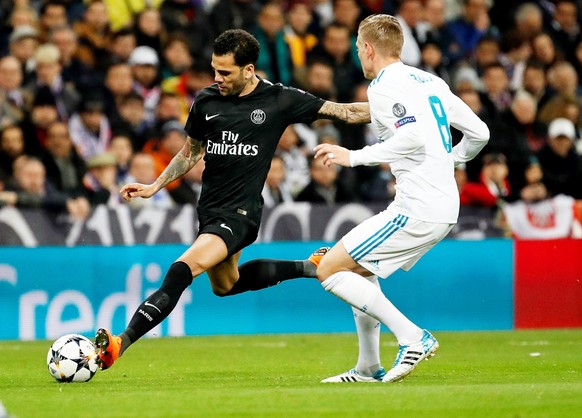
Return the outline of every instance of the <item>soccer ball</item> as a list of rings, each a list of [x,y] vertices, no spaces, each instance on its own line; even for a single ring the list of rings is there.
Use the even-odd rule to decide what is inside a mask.
[[[78,334],[68,334],[57,339],[52,345],[48,351],[47,358],[47,364],[50,374],[59,382],[87,382],[92,378],[98,369],[97,356],[94,344],[87,338]]]

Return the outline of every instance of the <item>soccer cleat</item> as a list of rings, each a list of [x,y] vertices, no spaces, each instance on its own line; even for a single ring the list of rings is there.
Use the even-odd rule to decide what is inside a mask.
[[[327,378],[321,381],[321,383],[351,383],[360,382],[375,383],[382,382],[383,377],[386,373],[384,368],[380,368],[373,376],[364,376],[357,372],[355,368],[338,375]]]
[[[103,328],[101,328],[96,332],[95,342],[96,350],[98,354],[97,359],[100,369],[104,370],[112,366],[114,362],[118,359],[121,348],[121,338],[117,336],[113,336],[110,332]]]
[[[331,248],[332,247],[321,247],[312,254],[308,259],[309,261],[317,267],[323,257]]]
[[[393,366],[385,375],[382,380],[384,382],[395,382],[401,380],[413,371],[418,364],[424,359],[428,360],[430,357],[434,356],[439,346],[438,342],[431,333],[426,330],[423,330],[423,336],[421,340],[412,344],[404,346],[400,346],[398,354]]]

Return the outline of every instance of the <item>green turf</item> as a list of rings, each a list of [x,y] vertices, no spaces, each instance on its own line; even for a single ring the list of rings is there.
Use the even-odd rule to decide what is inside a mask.
[[[385,384],[320,384],[319,379],[344,371],[354,365],[357,347],[355,334],[313,335],[226,336],[210,337],[150,339],[140,341],[109,371],[98,373],[91,382],[82,384],[58,384],[50,376],[44,363],[49,342],[0,342],[0,399],[10,413],[19,418],[34,417],[372,417],[408,416],[429,417],[582,417],[582,330],[554,330],[510,332],[435,333],[442,346],[437,356],[419,366],[415,372],[401,383]],[[397,349],[390,334],[383,337],[384,366],[390,366]]]

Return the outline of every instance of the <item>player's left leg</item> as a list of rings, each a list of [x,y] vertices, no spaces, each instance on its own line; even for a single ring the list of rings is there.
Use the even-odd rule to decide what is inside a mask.
[[[164,320],[172,311],[178,302],[182,293],[192,282],[193,278],[222,261],[227,255],[227,247],[220,237],[210,234],[200,234],[195,241],[170,267],[167,272],[161,287],[145,299],[135,312],[125,330],[118,336],[114,336],[107,330],[102,328],[98,330],[95,341],[101,369],[105,369],[112,366],[128,347]]]

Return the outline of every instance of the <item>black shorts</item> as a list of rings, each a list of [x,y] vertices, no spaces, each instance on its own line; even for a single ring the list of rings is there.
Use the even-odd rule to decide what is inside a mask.
[[[229,256],[233,255],[254,242],[257,238],[260,225],[254,222],[246,216],[232,211],[211,211],[207,209],[200,210],[198,207],[199,230],[198,235],[205,233],[209,233],[219,236],[226,244]]]

